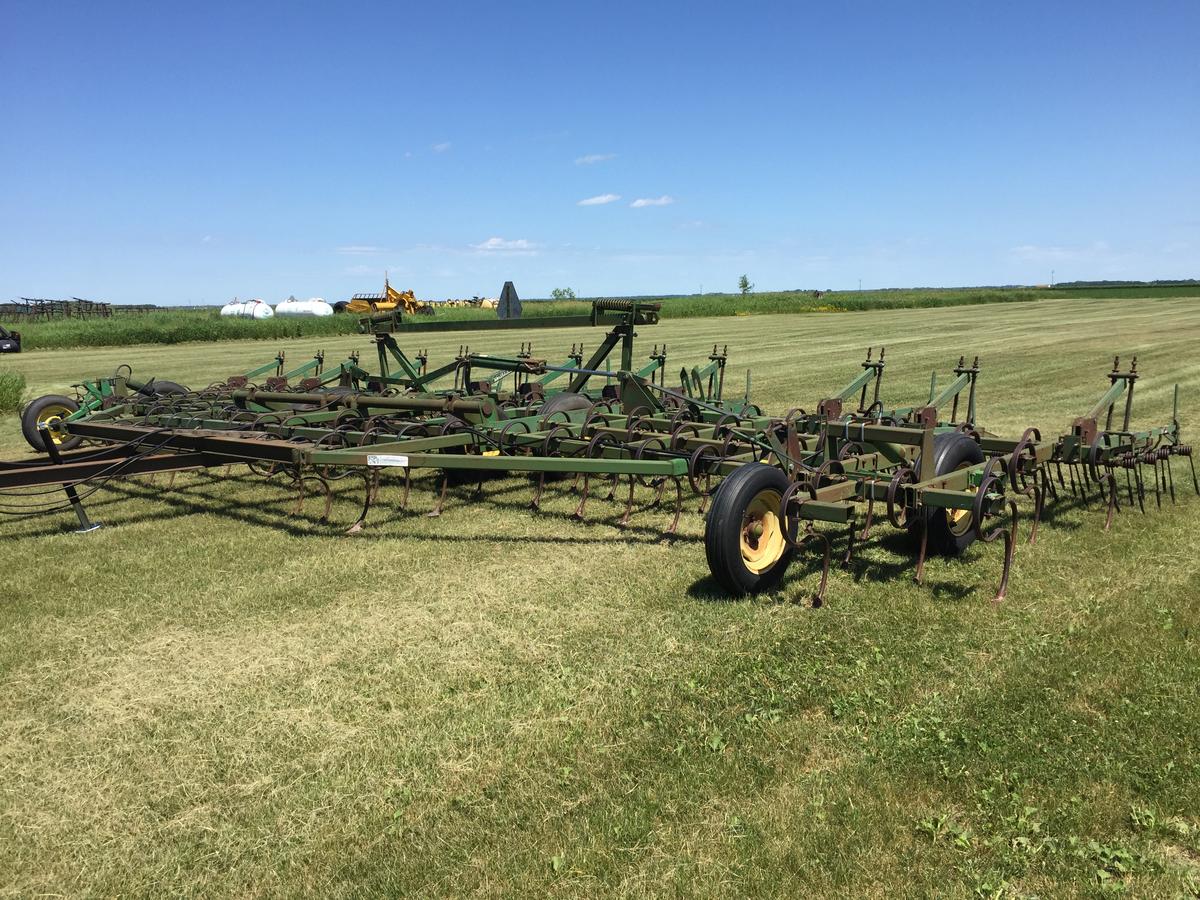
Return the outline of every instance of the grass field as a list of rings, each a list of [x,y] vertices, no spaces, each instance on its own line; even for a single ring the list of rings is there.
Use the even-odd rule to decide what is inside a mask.
[[[360,315],[339,315],[323,318],[275,318],[260,320],[220,317],[216,308],[171,310],[139,315],[118,315],[109,319],[62,319],[29,323],[5,323],[22,331],[25,349],[59,349],[83,347],[122,346],[153,343],[172,345],[181,343],[259,339],[321,338],[356,334]],[[748,294],[713,294],[645,298],[661,304],[663,319],[755,315],[806,312],[839,312],[1021,302],[1047,297],[1080,296],[1079,290],[1008,288],[965,288],[961,289],[902,289],[826,292],[816,296],[807,291],[759,292]],[[1113,298],[1119,297],[1162,298],[1200,295],[1200,287],[1164,285],[1151,287],[1093,289],[1090,295]],[[569,301],[527,301],[525,315],[533,317],[587,315],[591,308],[588,300]],[[495,311],[471,308],[438,308],[434,318],[414,317],[413,322],[495,320]]]
[[[815,569],[796,564],[780,595],[729,603],[708,579],[694,501],[675,547],[656,540],[666,514],[640,511],[628,532],[615,528],[619,505],[589,504],[590,522],[575,524],[565,488],[536,516],[525,509],[530,487],[519,479],[489,483],[480,506],[456,497],[440,519],[426,519],[432,493],[418,490],[407,515],[385,505],[354,538],[316,523],[316,504],[289,518],[290,493],[218,473],[116,486],[90,505],[107,527],[86,537],[65,533],[68,518],[0,523],[0,894],[545,896],[1090,896],[1122,891],[1137,897],[1200,896],[1200,501],[1189,490],[1159,513],[1123,512],[1106,535],[1100,508],[1059,507],[1033,547],[1020,546],[1007,602],[989,602],[1001,569],[998,546],[974,547],[962,561],[931,560],[923,589],[911,584],[911,547],[895,535],[870,545],[851,572],[834,572],[826,607],[807,609]],[[1009,433],[1033,423],[1056,435],[1103,391],[1114,352],[1139,355],[1138,421],[1158,424],[1169,418],[1172,383],[1182,383],[1186,438],[1200,430],[1200,304],[1186,299],[1134,302],[1074,300],[913,310],[668,321],[641,334],[670,346],[672,368],[702,360],[715,341],[731,347],[730,389],[752,368],[755,400],[774,411],[813,404],[856,374],[866,346],[887,342],[886,402],[905,405],[926,395],[931,368],[946,372],[961,352],[981,354],[980,421]],[[275,343],[235,343],[28,353],[13,361],[39,395],[128,361],[136,372],[200,385],[271,355]],[[577,341],[596,346],[596,329],[497,334],[485,349],[511,352],[524,339],[550,357]],[[336,337],[287,342],[290,359],[324,346],[332,359],[366,340]],[[14,417],[0,424],[0,458],[22,452]],[[435,363],[457,351],[459,335],[423,337]],[[357,496],[348,491],[333,507],[338,526],[353,521]]]

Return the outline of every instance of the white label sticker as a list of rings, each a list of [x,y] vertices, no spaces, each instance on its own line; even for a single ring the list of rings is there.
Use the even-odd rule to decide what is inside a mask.
[[[367,455],[367,463],[369,467],[408,467],[409,463],[409,457],[404,455]]]

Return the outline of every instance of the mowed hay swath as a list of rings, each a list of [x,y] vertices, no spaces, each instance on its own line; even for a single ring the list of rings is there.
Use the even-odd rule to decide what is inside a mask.
[[[908,583],[909,549],[886,544],[866,550],[867,578],[835,573],[837,600],[819,615],[780,602],[718,602],[697,548],[660,546],[656,532],[620,532],[609,519],[569,522],[573,499],[555,495],[533,516],[521,478],[489,485],[483,505],[450,507],[440,519],[385,514],[355,539],[322,535],[311,516],[288,529],[244,511],[271,488],[180,477],[172,493],[134,482],[113,491],[94,512],[109,527],[81,539],[46,521],[3,527],[13,600],[4,608],[4,783],[22,787],[5,793],[0,863],[17,889],[128,890],[384,889],[434,892],[647,890],[868,892],[904,877],[931,891],[1006,880],[1025,892],[1051,892],[1130,855],[1133,884],[1167,893],[1185,882],[1196,798],[1196,761],[1181,738],[1197,728],[1193,706],[1197,528],[1184,505],[1150,517],[1124,512],[1105,536],[1098,507],[1070,510],[1019,556],[1011,603],[987,604],[1000,562],[987,553],[965,563],[931,560],[924,590]],[[1059,429],[1094,390],[1113,352],[1140,356],[1139,416],[1169,418],[1173,381],[1193,396],[1200,377],[1186,350],[1200,333],[1200,316],[1189,301],[1128,304],[1069,301],[1014,306],[663,323],[658,332],[681,358],[701,358],[716,340],[730,345],[729,377],[753,368],[755,401],[778,410],[830,394],[869,345],[888,344],[890,395],[917,399],[928,391],[928,372],[963,352],[982,355],[979,392],[991,425]],[[211,353],[186,347],[97,352],[97,371],[119,362],[184,381],[212,370]],[[33,393],[59,388],[80,375],[78,361],[31,353],[21,359]],[[345,353],[360,337],[288,346],[289,355]],[[229,345],[226,369],[261,356],[261,346]],[[698,541],[701,524],[693,508],[680,525],[684,540]],[[452,354],[455,335],[429,335],[431,354]],[[596,340],[593,330],[554,334],[555,341]],[[2,439],[7,456],[20,446],[10,421]],[[544,343],[544,333],[501,335]],[[1184,432],[1196,421],[1185,398]]]

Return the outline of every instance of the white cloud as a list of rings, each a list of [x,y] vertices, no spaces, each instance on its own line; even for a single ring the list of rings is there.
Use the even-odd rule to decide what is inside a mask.
[[[385,248],[373,245],[349,245],[336,248],[336,252],[343,255],[373,255],[385,252]]]
[[[588,154],[575,159],[575,165],[590,165],[614,159],[617,154],[609,153],[604,154]]]
[[[506,239],[499,237],[492,237],[480,243],[470,245],[473,250],[485,253],[493,253],[497,252],[523,254],[532,254],[538,249],[538,245],[525,239]]]
[[[432,150],[436,153],[443,153],[449,150],[453,144],[448,141],[432,144]]]
[[[344,269],[344,273],[352,275],[363,275],[375,273],[380,271],[377,267],[363,264],[356,264],[358,265],[349,266]]]
[[[668,195],[663,195],[656,198],[638,198],[629,205],[633,208],[639,208],[655,206],[665,206],[674,203],[674,198]]]
[[[619,195],[610,193],[595,196],[578,201],[577,205],[582,206],[602,205],[614,202],[621,199]]]
[[[202,243],[211,243],[214,239],[212,235],[208,234],[209,235],[204,235],[202,239]]]

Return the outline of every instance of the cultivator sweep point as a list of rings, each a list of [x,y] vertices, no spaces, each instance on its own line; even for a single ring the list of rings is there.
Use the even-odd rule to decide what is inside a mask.
[[[666,539],[676,537],[689,497],[703,516],[705,553],[714,581],[734,596],[776,589],[797,552],[815,550],[820,576],[810,602],[824,604],[833,560],[850,569],[860,549],[884,525],[911,535],[914,580],[923,583],[929,555],[959,555],[976,542],[1003,547],[997,601],[1007,593],[1022,522],[1029,521],[1027,543],[1035,542],[1046,505],[1067,500],[1104,502],[1106,531],[1125,503],[1146,512],[1151,489],[1155,505],[1177,500],[1173,460],[1187,459],[1195,492],[1199,493],[1191,447],[1181,442],[1177,390],[1170,424],[1131,431],[1136,358],[1124,372],[1115,358],[1105,394],[1061,436],[1047,439],[1034,427],[1013,438],[988,432],[976,418],[980,359],[959,358],[943,388],[934,374],[925,404],[888,409],[881,398],[886,351],[869,349],[857,375],[837,394],[819,400],[812,413],[796,407],[781,417],[767,415],[745,395],[724,397],[727,348],[714,346],[704,365],[682,369],[678,385],[666,385],[667,347],[657,345],[639,368],[633,351],[637,327],[658,322],[658,305],[636,301],[598,301],[584,321],[610,329],[588,359],[575,343],[558,364],[537,357],[526,341],[512,357],[473,352],[464,345],[448,363],[431,368],[427,351],[407,356],[389,329],[371,320],[379,371],[366,371],[356,354],[327,372],[323,356],[285,374],[282,353],[272,364],[191,392],[147,393],[119,374],[105,384],[100,401],[55,425],[72,438],[99,445],[73,454],[54,449],[51,461],[0,463],[0,512],[82,511],[82,499],[115,477],[244,465],[251,475],[292,487],[296,515],[314,495],[322,503],[321,522],[331,519],[336,483],[350,478],[362,495],[349,535],[363,531],[393,472],[400,475],[398,509],[408,510],[416,471],[436,472],[432,516],[442,516],[459,489],[478,500],[486,477],[521,473],[531,477],[529,508],[542,510],[549,482],[561,480],[576,497],[572,517],[583,521],[595,501],[621,504],[615,525],[629,528],[636,513],[663,511]],[[46,499],[48,490],[67,490],[67,502]]]

